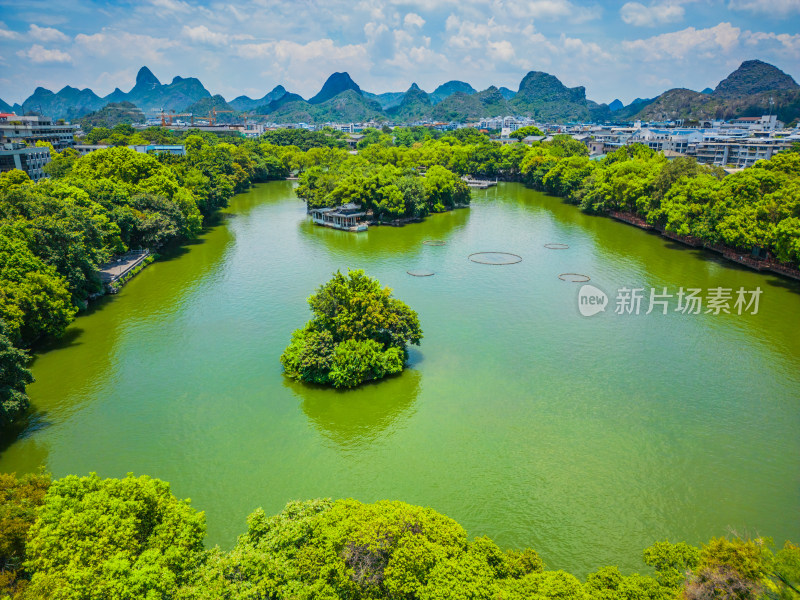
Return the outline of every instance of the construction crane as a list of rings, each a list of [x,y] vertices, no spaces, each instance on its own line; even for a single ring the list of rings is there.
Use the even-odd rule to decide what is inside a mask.
[[[194,117],[193,113],[178,113],[176,114],[171,114],[172,118],[179,117],[183,117],[187,116],[191,119],[190,123],[192,127],[194,123]]]
[[[210,113],[207,118],[209,119],[209,125],[212,126],[215,124],[217,114],[226,113],[233,113],[236,111],[230,110],[220,110],[212,108]]]
[[[163,108],[152,108],[151,111],[159,113],[161,120],[161,126],[171,125],[171,118],[169,113]],[[174,109],[172,112],[174,113]]]

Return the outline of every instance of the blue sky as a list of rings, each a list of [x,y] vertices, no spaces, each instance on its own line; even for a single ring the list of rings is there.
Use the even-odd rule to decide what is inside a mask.
[[[129,91],[139,68],[145,64],[165,83],[176,75],[198,77],[212,93],[220,93],[229,100],[240,94],[260,97],[279,83],[307,98],[318,90],[327,76],[334,71],[347,71],[363,89],[374,92],[403,91],[414,81],[428,91],[451,79],[465,80],[480,90],[494,84],[516,90],[522,77],[530,70],[548,71],[570,86],[585,85],[588,98],[603,102],[653,96],[671,87],[712,88],[745,59],[756,58],[772,63],[800,80],[800,0],[643,0],[639,2],[598,2],[586,0],[318,0],[223,2],[194,2],[187,0],[155,0],[99,2],[84,0],[0,0],[0,98],[10,103],[23,101],[39,85],[56,91],[68,84],[106,95],[116,87]]]

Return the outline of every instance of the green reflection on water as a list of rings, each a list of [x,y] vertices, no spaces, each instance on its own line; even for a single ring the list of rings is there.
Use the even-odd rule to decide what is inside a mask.
[[[171,481],[175,492],[207,512],[210,542],[231,546],[255,506],[275,513],[291,499],[319,497],[393,498],[431,506],[463,523],[472,535],[489,535],[504,547],[534,546],[551,566],[584,573],[606,563],[641,569],[640,550],[659,538],[699,542],[733,529],[800,540],[799,398],[800,394],[800,288],[794,283],[732,267],[711,254],[673,246],[672,242],[608,219],[586,215],[558,200],[510,183],[475,194],[474,205],[403,228],[380,227],[355,235],[312,226],[287,182],[273,182],[239,196],[203,237],[147,268],[113,298],[101,302],[71,326],[65,339],[37,356],[30,392],[36,413],[32,428],[0,453],[0,470],[30,471],[42,464],[57,476],[95,471],[106,477],[142,472]],[[277,361],[292,332],[310,317],[305,299],[337,269],[364,268],[419,313],[425,336],[403,375],[344,393],[288,382]],[[586,320],[577,312],[578,285],[558,280],[560,272],[584,273],[611,296],[621,287],[763,287],[759,315],[616,315],[610,310]],[[524,257],[520,264],[499,267],[471,263],[466,256],[479,251],[507,251]],[[434,270],[434,277],[410,277],[411,269]],[[568,251],[544,249],[547,242],[569,244]],[[425,239],[445,240],[445,246],[423,246]]]

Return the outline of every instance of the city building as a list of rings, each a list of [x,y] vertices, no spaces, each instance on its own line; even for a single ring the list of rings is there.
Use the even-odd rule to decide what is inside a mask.
[[[797,141],[798,138],[780,138],[754,139],[742,139],[703,141],[690,148],[687,154],[696,158],[698,162],[720,166],[732,166],[736,168],[743,168],[752,166],[758,160],[769,159],[777,153],[790,147],[793,141]]]
[[[150,144],[148,145],[130,145],[129,148],[138,152],[152,154],[166,153],[180,156],[186,156],[186,150],[184,145],[168,145]]]
[[[59,152],[65,148],[75,146],[74,135],[78,126],[62,122],[54,124],[50,117],[34,116],[23,116],[10,113],[0,113],[0,144],[25,144],[33,146],[38,141],[48,142],[53,145],[54,149]]]
[[[37,181],[46,176],[42,168],[51,161],[50,154],[48,147],[21,147],[11,148],[12,144],[7,144],[5,149],[0,150],[0,172],[4,172],[16,169],[22,170],[27,173],[31,180]]]

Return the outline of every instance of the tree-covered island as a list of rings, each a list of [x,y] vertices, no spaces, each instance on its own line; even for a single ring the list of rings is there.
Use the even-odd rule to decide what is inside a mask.
[[[305,326],[293,333],[291,342],[280,358],[286,374],[296,380],[347,388],[355,387],[366,381],[378,379],[403,371],[408,355],[407,344],[419,344],[422,334],[417,314],[401,301],[392,297],[391,290],[368,276],[361,270],[351,271],[345,276],[339,271],[308,300],[314,316]]]
[[[300,184],[296,189],[296,194],[306,201],[309,209],[331,207],[352,203],[360,206],[371,213],[373,222],[420,219],[432,213],[439,213],[470,204],[470,188],[460,177],[444,166],[432,165],[422,177],[419,166],[408,166],[404,168],[390,164],[375,164],[362,157],[355,156],[332,166],[316,166],[304,171],[300,177]]]

